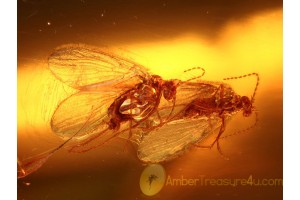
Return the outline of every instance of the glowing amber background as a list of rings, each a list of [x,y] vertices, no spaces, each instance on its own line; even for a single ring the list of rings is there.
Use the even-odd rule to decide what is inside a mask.
[[[198,178],[203,175],[208,178],[247,178],[251,175],[257,179],[282,178],[283,157],[282,152],[282,1],[254,0],[241,1],[237,0],[190,1],[103,1],[81,0],[75,1],[27,0],[18,2],[18,156],[20,160],[36,155],[59,145],[63,141],[50,130],[49,123],[52,113],[59,102],[68,96],[73,90],[55,79],[47,70],[47,58],[54,48],[62,44],[81,43],[97,46],[110,46],[128,51],[128,57],[147,67],[154,74],[158,74],[165,78],[179,78],[183,70],[198,66],[206,69],[204,80],[222,81],[223,78],[257,72],[261,78],[255,104],[258,114],[259,122],[257,126],[243,134],[221,141],[222,148],[229,161],[223,159],[216,150],[193,149],[177,159],[163,164],[167,174],[174,178]],[[139,181],[144,165],[137,159],[135,150],[125,145],[124,141],[117,139],[100,148],[83,154],[72,154],[63,149],[55,154],[39,171],[23,179],[18,180],[18,198],[23,199],[150,199],[140,192]],[[282,186],[277,186],[168,186],[152,199],[282,199]],[[251,96],[255,85],[255,78],[246,78],[228,82],[238,94]],[[225,135],[248,127],[255,122],[255,116],[246,119],[238,115],[227,125]]]

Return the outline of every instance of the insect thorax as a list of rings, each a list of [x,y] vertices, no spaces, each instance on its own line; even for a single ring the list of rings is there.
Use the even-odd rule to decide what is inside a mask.
[[[127,98],[124,100],[120,106],[119,110],[119,114],[129,116],[133,119],[138,121],[145,118],[146,117],[152,112],[155,107],[157,103],[158,96],[156,90],[152,87],[146,84],[140,84],[137,88],[130,91],[126,95]]]
[[[242,108],[239,104],[241,97],[234,92],[232,88],[228,85],[225,84],[215,89],[217,90],[212,94],[208,96],[202,96],[194,100],[185,110],[184,116],[188,118],[192,117],[203,116],[209,116],[213,114],[220,114],[229,113],[229,114],[238,110]]]

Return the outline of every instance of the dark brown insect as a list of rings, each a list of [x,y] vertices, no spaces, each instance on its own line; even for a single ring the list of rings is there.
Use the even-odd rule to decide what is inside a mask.
[[[200,69],[202,74],[183,81],[177,80],[164,80],[159,76],[149,74],[144,67],[120,56],[97,48],[79,45],[69,45],[58,48],[49,58],[49,68],[57,79],[78,90],[77,92],[60,103],[54,112],[51,121],[51,129],[58,135],[67,140],[56,148],[40,155],[18,163],[19,168],[18,177],[24,177],[40,168],[50,156],[63,147],[67,147],[70,152],[85,152],[100,146],[118,136],[123,137],[123,133],[129,133],[126,138],[138,144],[138,156],[140,160],[147,162],[159,162],[171,159],[182,153],[184,149],[196,144],[219,127],[219,133],[211,147],[216,143],[221,153],[218,141],[225,128],[225,122],[236,112],[243,110],[245,116],[250,116],[258,81],[252,98],[237,96],[229,85],[221,83],[206,82],[197,80],[205,74],[203,68],[194,68],[185,72],[193,72]],[[256,75],[258,80],[258,75],[254,73],[245,76]],[[234,79],[245,77],[246,76],[229,78]]]
[[[219,140],[222,134],[225,130],[225,125],[228,120],[239,111],[243,112],[243,116],[247,117],[251,115],[254,109],[253,105],[255,96],[259,82],[259,77],[257,73],[253,73],[247,75],[223,79],[226,80],[237,79],[256,75],[257,81],[252,97],[243,96],[237,95],[228,84],[222,83],[217,83],[200,81],[195,83],[187,83],[177,88],[177,100],[181,96],[181,92],[186,91],[187,87],[193,88],[194,87],[201,91],[194,100],[184,105],[180,112],[173,116],[167,121],[162,123],[157,126],[156,130],[153,130],[144,132],[143,137],[138,144],[138,150],[137,152],[139,159],[145,162],[156,163],[166,161],[175,158],[189,148],[196,146],[206,148],[212,148],[216,143],[219,153],[223,155],[219,144]],[[218,130],[218,133],[212,144],[208,146],[202,146],[198,144],[207,137],[213,132]]]
[[[109,51],[82,45],[67,45],[57,49],[49,56],[49,69],[57,79],[79,91],[61,102],[55,110],[51,120],[51,129],[58,135],[67,139],[64,143],[55,149],[33,158],[19,163],[20,170],[19,177],[23,177],[38,169],[46,160],[58,150],[68,143],[69,151],[74,152],[84,152],[102,145],[106,142],[124,132],[128,131],[131,139],[132,130],[137,127],[155,113],[159,116],[161,121],[166,121],[172,114],[176,98],[176,88],[181,82],[175,79],[166,81],[159,76],[149,74],[144,67],[120,56],[109,52]],[[166,115],[160,116],[158,112],[158,107],[161,103],[162,96],[171,109]],[[203,75],[204,71],[202,75],[191,78],[190,80],[196,79]]]

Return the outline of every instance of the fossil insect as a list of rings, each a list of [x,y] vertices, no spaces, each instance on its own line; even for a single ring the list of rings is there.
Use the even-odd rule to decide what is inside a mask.
[[[219,127],[219,133],[211,147],[216,143],[219,151],[221,152],[218,141],[225,129],[225,123],[236,112],[243,111],[244,116],[249,116],[253,109],[254,97],[257,89],[259,77],[255,73],[239,77],[228,78],[233,79],[256,75],[257,79],[257,84],[252,98],[237,95],[228,84],[200,81],[199,78],[203,76],[205,71],[199,67],[186,70],[185,73],[194,72],[199,70],[203,73],[184,80],[171,79],[166,81],[157,75],[150,74],[146,68],[132,61],[110,51],[83,45],[66,45],[56,49],[49,57],[49,69],[56,78],[62,82],[77,90],[77,92],[71,95],[60,103],[54,111],[50,124],[53,132],[66,140],[56,148],[35,157],[22,161],[18,161],[18,178],[24,177],[39,169],[55,152],[64,147],[71,152],[82,153],[100,146],[118,136],[133,141],[138,144],[137,155],[140,160],[146,162],[160,162],[172,159],[191,146],[196,144]]]
[[[183,109],[167,121],[162,123],[155,129],[144,133],[138,144],[138,148],[137,152],[138,158],[144,162],[157,163],[173,159],[184,153],[186,149],[196,146],[204,148],[211,148],[216,144],[217,148],[221,155],[223,155],[219,144],[219,140],[225,130],[225,126],[232,116],[241,111],[244,117],[247,117],[251,115],[254,109],[253,105],[255,96],[259,82],[259,77],[257,73],[253,73],[247,75],[223,79],[226,80],[237,79],[252,76],[256,76],[257,82],[252,97],[243,96],[237,95],[228,84],[222,83],[217,83],[200,81],[196,83],[185,84],[183,87],[193,85],[199,89],[203,87],[207,89],[201,89],[201,94],[191,102],[185,105]],[[210,146],[201,146],[200,143],[213,132],[218,131],[217,137],[214,140]],[[180,85],[177,89],[178,95],[183,91]],[[256,125],[256,121],[254,125],[246,129],[247,130]]]
[[[66,145],[70,152],[74,152],[81,153],[95,148],[102,145],[106,142],[124,132],[129,132],[129,139],[132,135],[132,130],[147,120],[150,115],[157,114],[161,121],[166,121],[172,114],[176,98],[176,87],[183,82],[175,79],[171,80],[163,80],[160,76],[149,74],[146,68],[130,60],[106,50],[82,45],[68,45],[57,48],[48,58],[49,69],[57,79],[78,91],[67,98],[60,103],[54,112],[50,124],[53,132],[67,140],[58,147],[50,151],[30,159],[17,162],[20,169],[18,177],[23,177],[35,171],[42,166],[45,161],[59,149]],[[167,106],[168,103],[172,107],[166,115],[160,116],[158,112],[158,106],[163,104],[161,102],[162,96]],[[204,75],[204,69],[201,75],[190,78],[189,80],[196,79]],[[195,68],[194,70],[201,69],[203,68]]]

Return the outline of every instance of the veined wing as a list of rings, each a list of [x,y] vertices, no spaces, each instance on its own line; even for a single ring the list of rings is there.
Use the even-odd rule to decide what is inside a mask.
[[[189,104],[193,103],[194,100],[199,99],[212,98],[214,94],[218,91],[219,87],[218,83],[211,84],[211,82],[206,82],[203,81],[199,82],[179,82],[179,83],[176,89],[176,96],[174,104],[173,103],[173,102],[168,101],[163,98],[161,98],[160,103],[157,109],[158,112],[160,116],[158,120],[155,114],[150,117],[149,116],[149,120],[154,119],[156,122],[156,124],[161,122],[158,121],[163,121],[163,123],[159,126],[161,126],[167,121],[173,121],[179,119],[184,118],[184,113]]]
[[[129,123],[128,121],[121,123],[120,129],[116,130],[112,129],[109,129],[109,127],[105,126],[101,129],[98,129],[98,131],[94,131],[86,137],[84,137],[73,145],[69,147],[69,151],[75,153],[81,153],[89,151],[93,149],[95,149],[103,145],[113,139],[117,137],[120,133],[125,132],[127,133],[129,130]]]
[[[114,100],[119,93],[107,92],[86,92],[80,91],[72,95],[60,103],[55,111],[51,120],[51,127],[54,132],[59,135],[67,139],[64,143],[54,149],[43,153],[37,156],[29,158],[25,160],[21,161],[18,160],[18,178],[24,177],[32,173],[40,168],[53,154],[75,138],[81,140],[91,135],[96,132],[103,131],[107,130],[107,125],[105,119],[107,116],[107,110],[110,105]]]
[[[57,79],[76,89],[84,90],[88,90],[95,87],[99,88],[104,87],[114,87],[125,82],[130,81],[130,84],[135,85],[140,78],[149,76],[146,68],[130,60],[103,49],[82,45],[77,45],[73,44],[59,47],[51,54],[48,60],[49,68]]]
[[[106,128],[92,133],[87,136],[89,137],[82,137],[82,139],[74,145],[70,147],[70,152],[82,153],[96,148],[104,144],[117,137],[125,139],[129,139],[133,142],[137,143],[135,139],[139,140],[138,134],[139,130],[146,130],[149,132],[162,123],[158,118],[157,112],[155,112],[151,115],[138,121],[132,120],[124,121],[120,124],[120,128],[117,130],[112,130],[106,127]],[[160,114],[161,119],[165,119],[165,118],[171,111],[172,107],[167,107],[160,110],[161,116]]]
[[[139,159],[144,162],[157,163],[170,160],[176,158],[186,150],[206,137],[212,132],[220,127],[222,122],[219,117],[211,118],[209,122],[207,117],[197,117],[199,118],[185,119],[181,119],[175,120],[165,124],[159,128],[144,135],[138,147],[137,154]]]
[[[219,86],[222,83],[212,82],[203,81],[199,81],[197,82],[181,82],[178,86],[176,90],[176,105],[178,105],[190,103],[194,100],[200,98],[209,98],[217,91]]]
[[[117,137],[122,138],[128,140],[129,138],[132,142],[137,143],[135,140],[140,140],[138,135],[140,130],[150,132],[156,128],[165,123],[163,123],[168,117],[173,106],[167,106],[169,107],[159,108],[159,117],[156,111],[149,116],[143,119],[136,121],[134,120],[122,121],[118,130],[112,130],[108,128],[102,129],[96,132],[95,131],[86,137],[82,137],[81,140],[74,145],[70,147],[70,152],[82,153],[96,148],[104,144]]]
[[[113,102],[115,98],[119,95],[119,93],[109,92],[87,92],[81,91],[74,94],[62,101],[56,109],[52,117],[51,122],[51,127],[54,132],[58,135],[65,138],[69,138],[76,134],[76,138],[82,137],[82,136],[90,134],[96,131],[100,131],[106,128],[107,126],[105,119],[107,118],[107,111],[109,107]],[[79,134],[77,132],[80,130]]]

